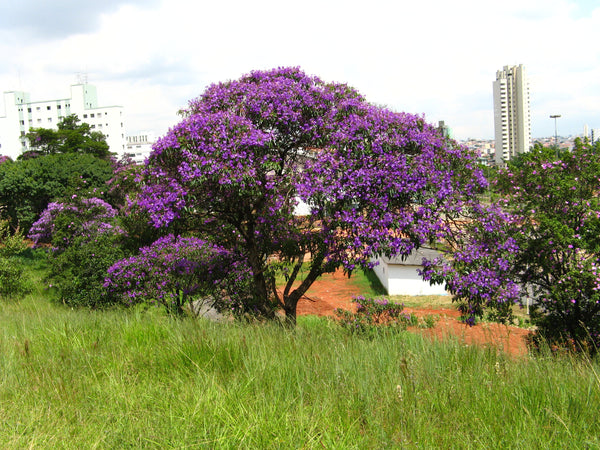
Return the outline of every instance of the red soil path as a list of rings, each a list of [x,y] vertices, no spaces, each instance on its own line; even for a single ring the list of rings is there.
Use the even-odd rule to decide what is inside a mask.
[[[492,346],[513,356],[522,356],[527,354],[527,348],[525,338],[530,332],[522,328],[492,323],[483,323],[470,327],[459,321],[460,313],[454,308],[438,308],[425,306],[421,308],[405,308],[405,311],[414,314],[419,317],[434,315],[440,317],[434,328],[426,329],[414,328],[410,331],[418,332],[435,339],[444,339],[452,336],[469,345]],[[352,297],[360,294],[358,287],[354,286],[340,271],[330,275],[324,275],[313,284],[305,297],[299,301],[297,309],[298,315],[334,316],[334,308],[353,310],[354,306],[351,301]]]

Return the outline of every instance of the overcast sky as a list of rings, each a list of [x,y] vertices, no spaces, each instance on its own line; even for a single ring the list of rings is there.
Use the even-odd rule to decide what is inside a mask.
[[[452,129],[456,138],[494,138],[492,85],[496,72],[505,65],[525,64],[530,80],[533,137],[554,136],[554,122],[548,115],[557,113],[559,135],[582,134],[584,125],[600,129],[600,0],[440,0],[402,1],[306,0],[293,2],[282,0],[219,0],[203,1],[169,0],[54,0],[0,0],[0,91],[25,90],[34,102],[69,97],[69,85],[76,83],[76,73],[87,73],[89,83],[97,87],[100,106],[124,105],[129,133],[150,129],[160,136],[178,121],[177,111],[212,83],[236,78],[252,70],[294,65],[325,80],[349,83],[374,103],[425,116],[433,124],[443,119]]]

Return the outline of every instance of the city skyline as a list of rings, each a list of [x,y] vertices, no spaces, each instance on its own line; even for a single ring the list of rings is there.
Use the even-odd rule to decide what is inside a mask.
[[[327,81],[345,82],[359,90],[371,102],[423,116],[432,125],[444,120],[457,139],[494,139],[493,82],[495,71],[504,65],[525,64],[530,78],[532,138],[554,135],[554,121],[548,117],[559,113],[558,135],[581,135],[585,125],[600,129],[600,51],[595,44],[600,40],[600,5],[590,0],[508,0],[499,5],[473,0],[410,2],[375,1],[371,3],[309,0],[301,6],[267,0],[205,4],[180,0],[81,2],[63,0],[50,4],[27,0],[0,5],[0,48],[4,59],[0,69],[0,91],[26,91],[39,100],[67,97],[69,86],[77,81],[76,73],[86,73],[90,83],[99,87],[101,104],[124,106],[129,133],[152,129],[158,137],[178,122],[177,112],[212,83],[234,79],[252,70],[294,65]]]

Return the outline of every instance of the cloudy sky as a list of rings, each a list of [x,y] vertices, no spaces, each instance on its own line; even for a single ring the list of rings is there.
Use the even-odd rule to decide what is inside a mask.
[[[69,96],[69,86],[77,81],[77,73],[86,73],[90,83],[96,85],[101,106],[121,105],[126,108],[128,132],[150,130],[161,136],[178,120],[177,112],[213,82],[234,79],[252,70],[295,65],[324,80],[349,83],[374,103],[425,116],[429,122],[445,121],[453,130],[455,138],[494,138],[492,87],[496,71],[506,65],[525,64],[530,80],[533,137],[554,135],[554,123],[549,114],[562,114],[558,122],[559,135],[582,134],[584,125],[600,129],[600,1],[596,0],[410,0],[307,0],[290,2],[285,0],[108,0],[92,1],[70,0],[0,0],[0,91],[25,90],[35,102]]]

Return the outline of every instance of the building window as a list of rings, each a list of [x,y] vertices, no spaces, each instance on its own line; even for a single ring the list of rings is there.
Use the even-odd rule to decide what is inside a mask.
[[[89,115],[91,116],[89,117],[94,118],[95,116],[95,114],[93,113]]]
[[[57,109],[60,110],[61,109],[61,105],[57,105]]]
[[[51,110],[51,106],[47,106],[47,110]]]
[[[28,113],[31,113],[32,111],[32,109],[30,108],[28,108]]]
[[[85,119],[89,116],[86,114],[84,114],[83,117]]]
[[[26,125],[25,124],[24,120],[20,120],[20,124],[22,125]]]
[[[48,118],[48,123],[52,123],[52,118]]]
[[[36,110],[39,111],[41,110],[41,107],[37,106],[39,107],[36,107]]]
[[[42,119],[40,118],[38,118],[37,121],[38,124],[41,124],[42,123]]]

